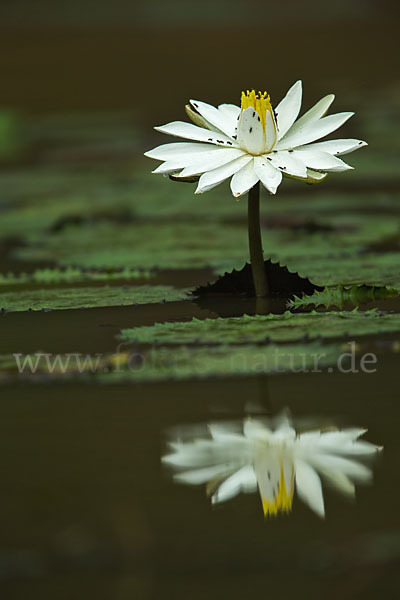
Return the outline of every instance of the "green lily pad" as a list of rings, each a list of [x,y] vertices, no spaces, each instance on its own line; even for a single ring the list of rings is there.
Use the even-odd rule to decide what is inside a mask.
[[[344,349],[338,345],[323,345],[319,341],[308,344],[287,345],[283,347],[272,344],[266,346],[248,345],[233,348],[230,344],[211,347],[196,347],[178,346],[173,353],[167,347],[153,347],[143,351],[123,352],[116,354],[87,356],[77,353],[70,353],[63,355],[54,355],[43,352],[28,355],[6,356],[0,357],[0,376],[5,380],[9,377],[36,377],[41,374],[52,379],[73,378],[100,381],[104,383],[115,383],[128,380],[135,382],[157,381],[161,380],[218,377],[245,376],[269,373],[320,371],[327,366],[334,365]]]
[[[24,148],[24,141],[21,128],[21,119],[19,114],[14,110],[8,109],[0,109],[0,159],[8,159],[13,158],[19,154]]]
[[[194,214],[209,221],[247,222],[247,200],[245,196],[234,201],[227,182],[202,195],[194,195],[195,185],[188,184],[182,185],[156,175],[151,175],[145,171],[136,175],[132,181],[132,187],[135,191],[131,203],[132,210],[138,218],[175,219],[190,221]],[[398,203],[395,197],[383,191],[373,191],[368,194],[352,189],[350,194],[348,188],[348,181],[343,182],[343,190],[333,190],[328,183],[318,187],[303,186],[297,182],[285,181],[277,196],[273,197],[261,189],[261,218],[266,221],[279,215],[301,218],[313,218],[333,225],[338,216],[348,214],[361,215],[374,213],[394,212],[398,211]]]
[[[383,254],[373,253],[363,253],[359,255],[346,255],[339,258],[325,256],[315,257],[304,257],[301,262],[294,259],[287,260],[287,265],[290,270],[297,270],[301,276],[310,278],[313,282],[322,286],[328,286],[343,285],[347,286],[356,285],[383,286],[391,287],[400,290],[400,252],[392,252]]]
[[[109,282],[121,280],[131,281],[132,280],[149,279],[154,275],[151,271],[146,270],[126,268],[118,271],[105,272],[97,271],[86,271],[80,268],[69,267],[63,270],[59,269],[44,268],[35,270],[33,273],[21,273],[17,275],[13,273],[0,274],[0,291],[2,286],[14,286],[25,285],[29,283],[48,285],[60,283],[77,283],[90,281]]]
[[[36,289],[8,291],[0,293],[0,309],[10,312],[34,310],[92,308],[97,307],[130,305],[182,300],[188,298],[188,290],[182,289],[176,289],[170,286],[156,285],[157,286],[145,285],[141,286],[109,286],[64,288]]]
[[[197,378],[245,376],[270,373],[295,372],[309,372],[316,369],[320,370],[335,363],[343,350],[340,345],[324,345],[318,342],[303,344],[281,346],[270,344],[266,346],[246,345],[233,347],[229,345],[202,347],[177,346],[172,353],[168,347],[152,347],[139,355],[135,353],[113,358],[113,368],[106,374],[100,370],[98,376],[102,382],[111,383],[127,380],[137,381],[178,380]]]
[[[14,253],[18,259],[42,261],[47,260],[55,260],[61,265],[91,268],[122,268],[128,266],[147,268],[157,267],[164,268],[179,268],[200,267],[218,262],[235,260],[239,264],[248,253],[246,231],[237,227],[197,223],[148,223],[121,225],[110,223],[97,223],[90,226],[68,226],[60,232],[33,238],[30,246],[21,248]]]
[[[400,294],[393,288],[368,286],[364,285],[358,286],[355,285],[347,288],[344,286],[338,286],[334,288],[325,288],[321,291],[317,290],[311,295],[305,295],[289,300],[287,306],[290,308],[300,308],[311,305],[318,307],[319,306],[329,307],[334,306],[341,308],[348,303],[358,307],[362,303],[396,297]]]
[[[107,219],[125,222],[135,219],[131,209],[131,189],[119,185],[117,193],[114,186],[110,181],[112,175],[105,173],[97,174],[96,178],[92,175],[84,175],[67,169],[61,171],[53,167],[39,169],[19,171],[4,174],[0,180],[0,205],[3,210],[0,225],[0,239],[15,237],[24,239],[32,235],[43,235],[57,227],[60,222],[77,220],[88,223]]]
[[[357,336],[379,334],[396,331],[400,331],[400,314],[381,314],[376,310],[361,312],[356,309],[350,312],[331,312],[323,313],[315,312],[296,314],[288,311],[280,315],[261,315],[199,320],[195,318],[189,322],[157,323],[155,325],[122,330],[121,335],[122,340],[144,344],[167,345],[194,344],[246,344],[263,343],[267,341],[285,343],[307,339],[326,338],[337,338],[350,335]]]
[[[363,215],[380,214],[385,217],[387,213],[396,213],[398,206],[397,198],[384,191],[358,192],[354,190],[349,191],[344,184],[343,190],[321,188],[298,187],[298,182],[292,182],[290,189],[279,190],[278,195],[273,197],[261,189],[260,207],[261,219],[267,224],[280,216],[301,219],[314,219],[318,222],[334,226],[346,215]],[[177,218],[188,220],[194,212],[206,220],[214,220],[247,223],[247,198],[243,197],[236,201],[232,198],[229,186],[224,184],[200,196],[190,194],[190,185],[179,186],[187,190],[184,196],[182,193],[176,195],[168,186],[168,196],[172,202],[165,203],[165,195],[158,184],[153,193],[152,202],[146,204],[136,197],[133,202],[135,214],[143,218]],[[149,185],[148,179],[143,178],[146,184]]]
[[[128,266],[147,268],[180,268],[212,266],[219,270],[242,266],[248,255],[246,224],[224,225],[217,223],[197,222],[193,219],[189,222],[157,222],[127,223],[97,222],[78,225],[68,225],[58,232],[32,233],[27,237],[28,244],[15,250],[14,257],[27,261],[55,261],[60,265],[90,268],[122,268]],[[392,236],[397,230],[397,223],[390,217],[379,219],[369,216],[356,217],[351,215],[347,219],[336,217],[334,221],[341,229],[328,232],[323,231],[312,234],[307,232],[275,228],[263,231],[263,243],[265,255],[282,264],[311,257],[340,257],[360,252],[373,241]]]

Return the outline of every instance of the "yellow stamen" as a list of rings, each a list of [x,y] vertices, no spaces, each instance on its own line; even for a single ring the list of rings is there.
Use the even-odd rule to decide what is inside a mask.
[[[246,92],[242,91],[241,105],[242,111],[250,107],[254,109],[258,114],[260,118],[263,129],[265,132],[265,128],[266,114],[268,110],[271,114],[273,117],[272,109],[270,101],[270,97],[267,92],[263,92],[259,91],[257,95],[253,89],[250,93],[248,89]]]
[[[289,513],[292,507],[292,505],[294,486],[294,474],[293,467],[290,479],[290,488],[288,491],[286,487],[283,466],[281,466],[280,479],[274,500],[270,501],[261,495],[263,504],[264,516],[272,515],[276,515],[279,511]]]

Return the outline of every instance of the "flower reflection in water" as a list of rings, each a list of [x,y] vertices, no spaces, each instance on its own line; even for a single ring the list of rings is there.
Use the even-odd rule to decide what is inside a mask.
[[[300,433],[296,432],[289,417],[285,414],[273,419],[248,418],[239,422],[223,422],[208,425],[208,436],[197,435],[196,429],[186,428],[184,438],[169,442],[170,453],[163,457],[163,462],[175,471],[174,480],[191,485],[206,484],[208,493],[213,503],[221,503],[232,498],[241,492],[250,493],[259,490],[265,515],[275,515],[279,512],[290,512],[295,488],[302,500],[321,517],[325,516],[324,500],[321,482],[321,477],[345,495],[355,496],[355,483],[366,483],[372,479],[372,472],[367,463],[383,448],[360,439],[367,431],[361,428],[312,430]]]

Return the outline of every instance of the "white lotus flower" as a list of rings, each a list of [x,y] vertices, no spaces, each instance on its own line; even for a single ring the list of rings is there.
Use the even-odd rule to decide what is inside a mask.
[[[237,427],[232,424],[217,424],[209,425],[210,438],[197,438],[187,442],[179,441],[170,443],[172,452],[163,458],[164,462],[179,472],[174,476],[177,481],[193,485],[207,483],[213,504],[225,501],[242,492],[249,493],[259,489],[265,515],[291,511],[295,486],[300,498],[321,517],[325,516],[324,503],[320,475],[340,491],[353,496],[355,492],[354,482],[369,482],[372,477],[371,469],[360,461],[373,456],[383,448],[359,439],[367,430],[357,428],[322,432],[318,430],[297,435],[286,415],[275,427],[268,421],[247,419]]]
[[[216,108],[203,102],[192,100],[186,109],[189,116],[195,124],[178,121],[154,128],[161,132],[193,141],[164,144],[144,154],[148,157],[164,161],[153,173],[175,174],[183,178],[201,175],[195,193],[204,193],[231,177],[231,189],[234,197],[240,197],[260,181],[271,194],[275,194],[283,175],[311,183],[323,180],[329,172],[345,171],[353,168],[337,157],[367,145],[364,141],[353,139],[341,139],[314,143],[334,131],[347,121],[355,113],[345,112],[324,116],[334,99],[334,94],[328,94],[296,121],[300,110],[302,97],[302,82],[297,80],[274,111],[267,93],[242,92],[241,108],[232,104],[222,104]]]

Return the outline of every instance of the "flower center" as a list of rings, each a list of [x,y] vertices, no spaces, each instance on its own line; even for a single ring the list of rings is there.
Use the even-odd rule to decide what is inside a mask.
[[[265,132],[266,115],[268,110],[273,116],[270,100],[270,96],[265,92],[258,91],[260,92],[256,93],[253,89],[250,93],[248,90],[246,92],[242,91],[241,104],[241,109],[242,111],[250,107],[254,109],[259,115],[264,132]]]
[[[263,508],[264,512],[264,516],[271,515],[276,515],[279,511],[286,512],[290,512],[292,506],[294,486],[294,474],[293,467],[290,479],[290,489],[286,488],[284,472],[283,466],[281,464],[280,479],[274,494],[274,499],[270,501],[262,495]]]

